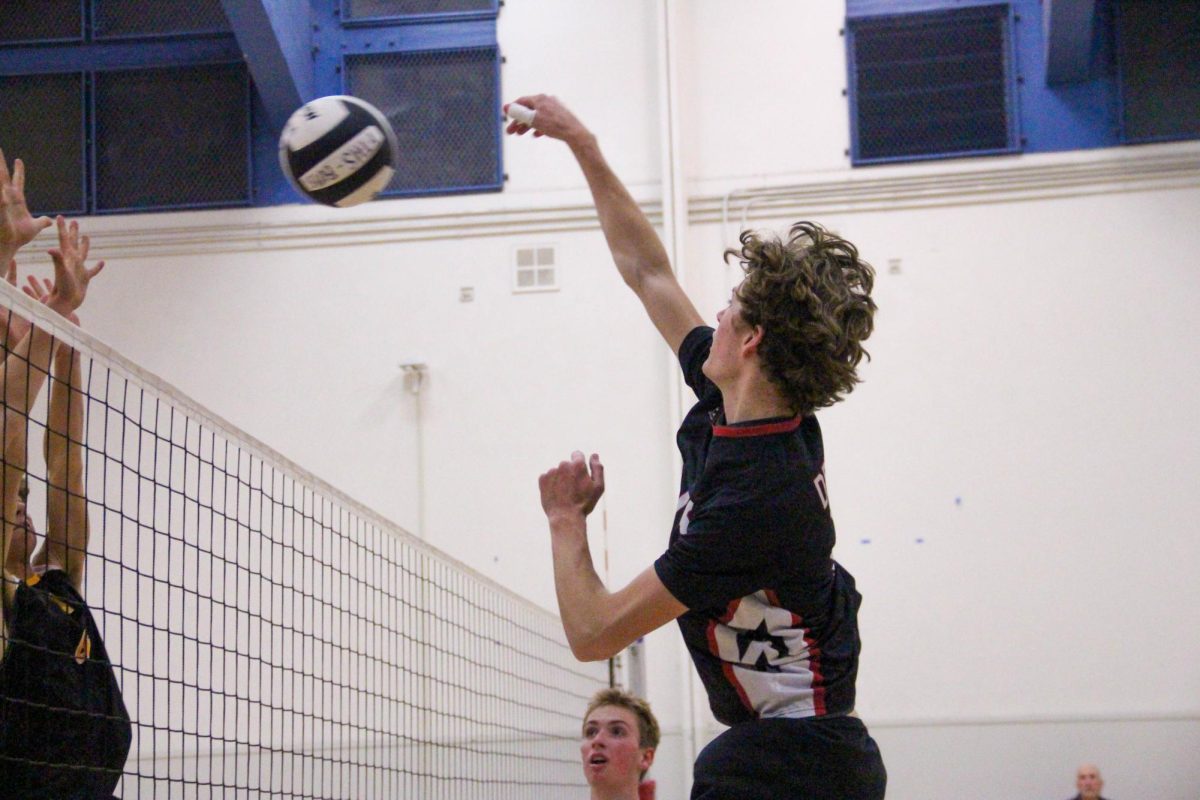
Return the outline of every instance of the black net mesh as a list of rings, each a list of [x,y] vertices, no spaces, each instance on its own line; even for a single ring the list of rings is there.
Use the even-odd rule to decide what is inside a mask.
[[[84,158],[83,77],[79,74],[0,77],[0,146],[9,160],[22,158],[30,174],[38,176],[26,189],[27,203],[37,213],[78,213],[86,208]],[[47,124],[47,119],[53,119],[55,124]]]
[[[498,187],[501,182],[498,141],[499,130],[496,66],[497,53],[494,48],[448,52],[354,56],[346,59],[346,84],[348,93],[374,104],[391,122],[400,145],[397,171],[385,193],[404,193]]]
[[[0,11],[3,15],[0,25],[0,43],[9,43],[80,39],[84,33],[81,0],[4,0],[0,5]]]
[[[856,159],[862,161],[895,159],[1001,150],[1011,146],[1006,6],[852,20],[855,122],[857,133]]]
[[[194,33],[227,32],[231,29],[222,7],[220,0],[141,0],[94,0],[94,30],[96,39],[119,37],[187,34]]]
[[[496,0],[344,0],[345,14],[350,19],[450,13],[488,11],[496,8]]]
[[[107,775],[121,798],[585,798],[588,794],[578,759],[579,722],[590,694],[607,684],[607,664],[578,664],[568,650],[559,620],[465,569],[227,428],[114,354],[97,354],[88,340],[6,286],[0,288],[0,307],[14,306],[83,352],[73,375],[79,402],[72,434],[90,534],[73,540],[63,567],[84,566],[80,601],[68,611],[50,601],[29,628],[48,629],[58,621],[90,614],[96,626],[86,653],[74,642],[34,653],[37,671],[54,675],[52,700],[3,671],[19,660],[11,646],[0,666],[0,739],[16,744],[0,752],[3,791],[47,797]],[[5,408],[6,430],[26,433],[25,459],[5,449],[5,476],[29,475],[29,516],[43,534],[55,513],[56,471],[39,456],[49,428],[44,404],[33,397]],[[123,717],[109,695],[88,706],[69,676],[87,668],[114,677],[130,721],[131,750],[110,763],[78,742],[119,740]],[[60,579],[46,578],[43,592],[68,597]],[[29,612],[21,605],[9,620],[11,631]],[[14,723],[14,708],[33,708],[29,714]],[[55,366],[60,390],[72,382]],[[34,791],[55,778],[57,791]]]
[[[227,205],[250,201],[250,125],[248,117],[248,75],[242,64],[97,73],[96,78],[96,211],[177,206]]]

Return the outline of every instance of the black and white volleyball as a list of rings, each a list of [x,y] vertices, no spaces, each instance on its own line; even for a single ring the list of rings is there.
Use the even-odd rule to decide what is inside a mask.
[[[319,203],[340,207],[354,206],[374,198],[390,181],[394,173],[398,147],[395,134],[386,117],[375,107],[355,97],[336,95],[318,98],[302,106],[289,119],[280,138],[279,155],[282,170],[297,191]]]

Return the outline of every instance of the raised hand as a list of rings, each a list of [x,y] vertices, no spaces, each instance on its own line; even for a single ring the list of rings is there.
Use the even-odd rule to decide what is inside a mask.
[[[54,282],[46,278],[38,278],[32,275],[27,275],[27,285],[22,287],[22,291],[30,297],[44,304],[48,303],[50,297],[54,291]],[[72,312],[64,315],[70,321],[78,326],[80,324],[79,317]]]
[[[59,238],[59,246],[48,251],[54,263],[55,275],[53,285],[45,300],[46,305],[68,318],[84,301],[90,281],[105,267],[103,260],[90,268],[85,265],[91,242],[87,236],[80,236],[77,221],[68,222],[60,215],[56,220]]]
[[[532,127],[516,121],[511,121],[506,129],[506,133],[520,135],[532,130],[535,136],[548,136],[572,144],[589,134],[586,128],[571,111],[554,96],[541,94],[519,97],[514,101],[534,111],[535,115]]]
[[[11,176],[2,150],[0,150],[0,260],[0,264],[8,260],[22,247],[30,242],[43,230],[51,225],[53,221],[48,217],[33,218],[27,206],[25,196],[25,170],[23,161],[19,158],[14,161]]]

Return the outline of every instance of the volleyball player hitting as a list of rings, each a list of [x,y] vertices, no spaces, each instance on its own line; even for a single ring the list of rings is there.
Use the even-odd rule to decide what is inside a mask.
[[[0,658],[0,784],[8,797],[108,798],[119,781],[131,742],[130,722],[99,631],[81,594],[88,537],[87,505],[83,482],[83,405],[79,353],[10,311],[6,317],[4,360],[0,373],[0,396],[3,400],[3,457],[2,600],[0,614],[3,654]],[[49,251],[54,264],[54,282],[30,280],[26,292],[77,325],[75,311],[85,299],[90,281],[104,266],[86,267],[89,239],[58,217],[59,248]],[[12,255],[52,222],[48,218],[32,219],[24,202],[24,165],[17,159],[11,176],[0,152],[0,263],[7,267],[7,280],[15,285],[16,273]],[[28,413],[50,372],[52,376],[45,439],[48,521],[44,543],[37,549],[37,530],[27,511],[25,479]]]
[[[822,438],[814,411],[840,400],[857,381],[856,369],[873,326],[872,271],[852,245],[812,223],[797,223],[785,241],[744,233],[735,252],[746,274],[713,328],[707,327],[675,278],[661,242],[644,214],[606,163],[594,136],[555,98],[537,94],[516,100],[536,115],[508,125],[508,133],[546,135],[567,143],[587,179],[605,236],[620,275],[641,300],[656,328],[679,357],[685,379],[698,398],[676,435],[683,459],[681,492],[667,551],[627,586],[610,594],[597,576],[588,551],[585,520],[604,490],[604,472],[598,456],[578,453],[540,477],[541,502],[549,520],[559,611],[574,654],[585,661],[607,658],[650,631],[676,618],[718,720],[731,727],[701,751],[695,765],[692,798],[743,800],[790,798],[873,800],[883,797],[887,778],[879,750],[854,711],[859,639],[856,615],[861,598],[851,575],[830,558],[835,536],[824,479]]]

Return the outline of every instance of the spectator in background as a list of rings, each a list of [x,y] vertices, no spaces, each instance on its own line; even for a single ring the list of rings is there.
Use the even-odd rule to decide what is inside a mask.
[[[636,800],[640,797],[653,797],[653,793],[639,795],[639,786],[653,762],[660,735],[658,723],[646,701],[619,689],[612,688],[599,691],[591,700],[584,716],[580,749],[584,773],[591,789],[591,800]]]
[[[1083,764],[1078,767],[1076,779],[1077,794],[1073,800],[1105,800],[1101,794],[1104,783],[1097,766],[1093,764]]]

